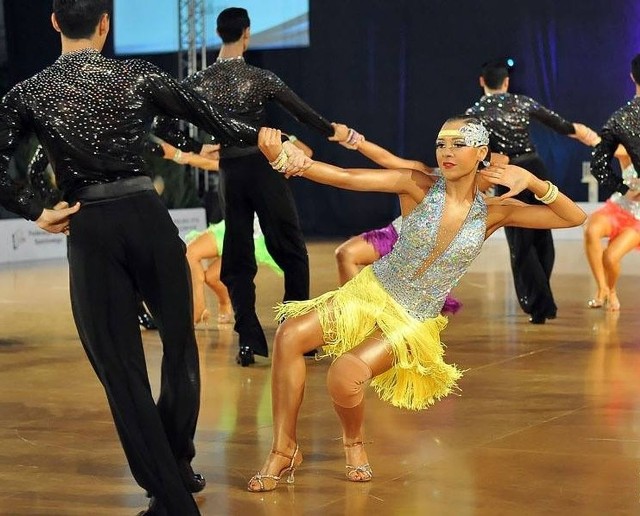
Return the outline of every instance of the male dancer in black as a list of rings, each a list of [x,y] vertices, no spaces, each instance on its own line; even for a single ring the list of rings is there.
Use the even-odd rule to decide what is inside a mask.
[[[244,367],[254,362],[253,353],[267,357],[268,351],[265,335],[255,311],[255,291],[254,278],[257,272],[253,246],[253,217],[256,212],[265,236],[268,251],[283,271],[285,287],[284,300],[306,300],[309,296],[309,272],[308,257],[292,195],[284,177],[273,172],[256,147],[242,148],[226,146],[221,151],[221,187],[225,208],[226,231],[223,246],[221,279],[228,288],[235,315],[235,329],[238,333],[240,349],[237,360]],[[247,10],[240,8],[229,8],[222,11],[217,18],[217,31],[223,42],[218,58],[214,64],[186,79],[183,84],[214,104],[223,108],[255,126],[265,125],[265,104],[274,100],[302,122],[329,137],[334,135],[334,129],[329,122],[307,105],[272,72],[249,65],[242,59],[250,38],[250,22]],[[174,141],[180,148],[191,149],[187,142]],[[161,124],[157,131],[169,130]]]
[[[62,55],[54,64],[13,88],[0,103],[0,204],[51,232],[67,232],[71,301],[75,322],[86,353],[106,391],[115,424],[135,480],[153,497],[145,514],[179,516],[200,514],[191,494],[204,488],[204,478],[193,473],[190,463],[195,453],[193,440],[199,407],[199,375],[197,350],[192,325],[190,276],[183,242],[145,172],[141,152],[154,116],[161,114],[186,119],[208,131],[225,144],[256,144],[257,131],[243,122],[222,117],[219,112],[151,64],[141,60],[118,61],[104,58],[100,53],[108,33],[110,0],[53,0],[52,25],[61,33]],[[20,189],[7,174],[7,165],[20,139],[34,132],[44,148],[64,199],[74,206],[59,205],[53,210],[43,209],[43,205],[29,188]],[[143,296],[158,325],[163,344],[161,390],[157,406],[152,397],[136,315],[137,292]]]
[[[508,93],[509,81],[509,70],[505,61],[493,61],[483,65],[480,82],[485,94],[465,113],[480,118],[489,131],[491,151],[507,155],[511,163],[525,168],[544,181],[549,175],[530,138],[529,127],[532,118],[561,134],[573,137],[588,145],[594,145],[598,135],[584,125],[571,123],[527,96]],[[550,279],[555,257],[551,230],[504,227],[510,251],[511,265],[516,291],[521,308],[530,315],[529,321],[534,324],[544,324],[546,320],[555,318],[557,309],[550,286]],[[523,192],[515,198],[529,204],[540,204],[530,192]],[[508,190],[499,186],[496,190],[500,195]]]
[[[611,162],[618,145],[623,145],[630,157],[635,169],[640,172],[640,53],[634,57],[631,63],[631,77],[635,85],[635,95],[633,99],[613,113],[604,125],[600,133],[601,140],[594,150],[591,163],[591,171],[601,185],[611,190],[626,194],[629,190],[629,186],[623,183],[622,175],[614,173]],[[636,201],[640,200],[640,193],[637,189],[629,194]]]

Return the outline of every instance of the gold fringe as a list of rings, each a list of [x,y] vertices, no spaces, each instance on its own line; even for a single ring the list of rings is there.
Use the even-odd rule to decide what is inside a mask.
[[[394,355],[394,366],[388,371],[374,378],[371,383],[381,399],[397,407],[415,410],[424,409],[457,389],[457,382],[463,374],[456,366],[444,363],[444,347],[440,340],[440,332],[446,327],[447,319],[441,315],[422,322],[410,316],[380,285],[370,267],[366,267],[354,278],[338,290],[328,292],[312,300],[287,302],[276,307],[276,319],[294,318],[316,310],[323,330],[326,354],[336,358],[361,343],[379,328],[390,345]]]

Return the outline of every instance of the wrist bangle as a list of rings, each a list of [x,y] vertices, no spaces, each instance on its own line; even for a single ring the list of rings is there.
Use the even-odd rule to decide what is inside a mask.
[[[295,135],[292,134],[288,135],[288,141],[292,143],[294,143],[299,140],[298,139]]]
[[[559,194],[559,188],[548,180],[544,182],[549,185],[547,192],[541,197],[534,194],[534,198],[539,201],[545,204],[550,204],[556,201]]]
[[[269,162],[270,166],[275,170],[279,172],[283,172],[287,165],[288,157],[284,149],[282,149],[279,154],[273,162]]]
[[[180,149],[176,149],[176,151],[172,159],[172,161],[176,162],[177,163],[182,164],[182,160],[183,154],[181,150]]]

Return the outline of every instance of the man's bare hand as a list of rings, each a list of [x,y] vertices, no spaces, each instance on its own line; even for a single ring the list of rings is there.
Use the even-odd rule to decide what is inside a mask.
[[[328,138],[330,141],[345,142],[349,135],[349,127],[343,124],[337,123],[332,123],[334,130],[334,135]]]
[[[276,129],[266,127],[262,127],[259,132],[258,139],[258,146],[260,150],[265,156],[269,162],[275,161],[283,147],[281,139],[281,131]]]
[[[42,229],[51,233],[63,233],[69,236],[69,225],[70,217],[80,209],[80,202],[77,203],[70,208],[67,202],[62,201],[58,203],[51,209],[44,209],[39,218],[34,222]]]

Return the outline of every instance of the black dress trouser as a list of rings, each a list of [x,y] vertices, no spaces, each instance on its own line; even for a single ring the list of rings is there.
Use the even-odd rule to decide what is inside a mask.
[[[189,268],[185,256],[185,247],[168,212],[155,192],[143,191],[115,199],[82,202],[81,209],[71,218],[68,251],[72,310],[80,338],[91,363],[106,392],[117,430],[133,475],[140,486],[156,497],[160,514],[172,516],[199,515],[198,508],[181,480],[179,463],[191,460],[195,454],[193,441],[199,409],[200,385],[198,355],[192,324],[192,300]],[[156,405],[151,392],[137,316],[137,292],[142,295],[158,326],[163,346],[160,395]]]
[[[257,355],[268,356],[268,351],[266,339],[255,310],[255,289],[254,280],[257,270],[254,251],[253,228],[254,212],[258,217],[268,251],[284,273],[284,301],[295,300],[305,300],[309,298],[309,266],[308,257],[293,197],[285,178],[271,168],[262,154],[255,153],[245,156],[222,159],[220,164],[221,172],[221,192],[223,197],[226,228],[223,246],[221,279],[228,288],[235,315],[235,330],[239,333],[239,346],[249,346]]]
[[[510,251],[511,266],[517,297],[522,310],[534,318],[555,317],[557,309],[550,286],[550,280],[555,258],[555,253],[551,230],[545,229],[531,229],[512,227],[505,227],[505,232]],[[541,179],[545,180],[549,177],[544,164],[537,154],[530,154],[525,157],[512,159],[511,162],[528,170]],[[542,204],[534,198],[533,192],[526,190],[518,194],[515,198],[528,204]],[[502,194],[508,190],[503,187],[496,187],[496,194]]]

